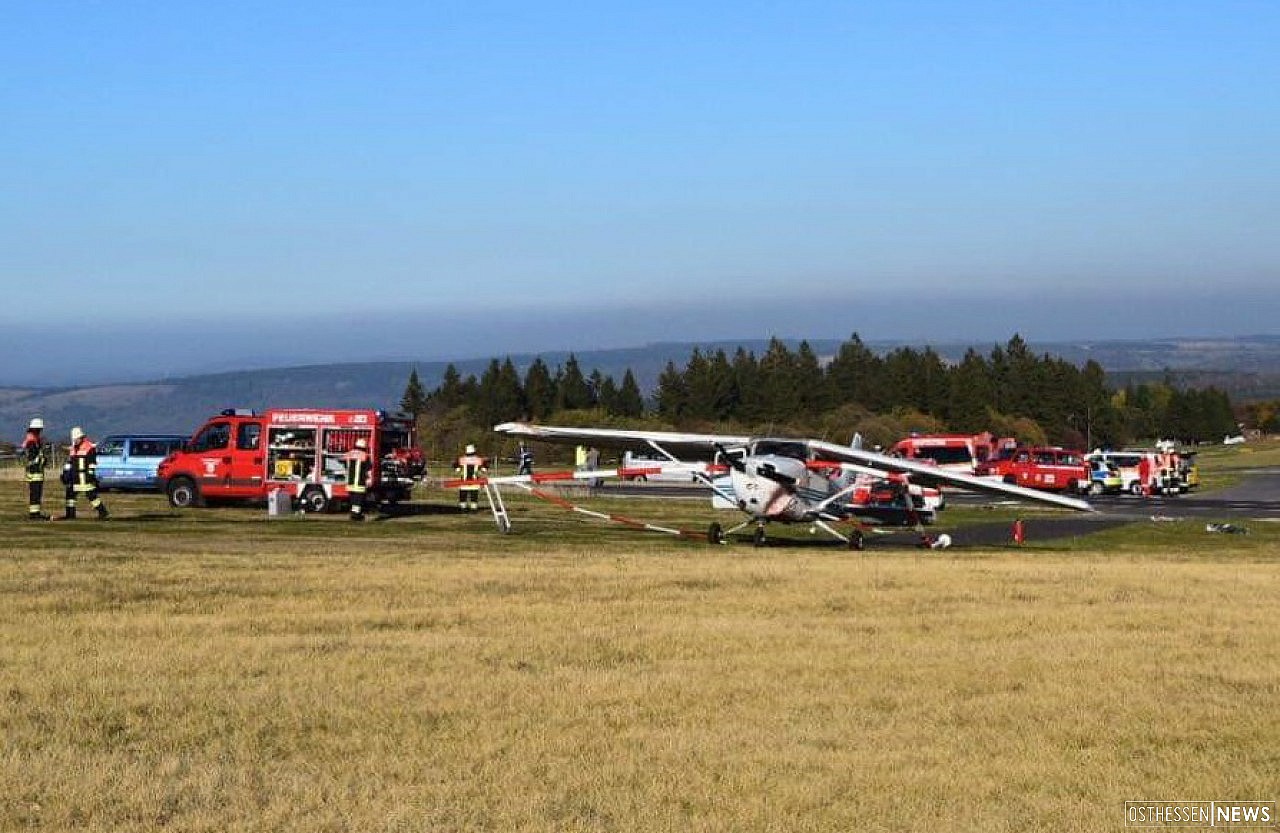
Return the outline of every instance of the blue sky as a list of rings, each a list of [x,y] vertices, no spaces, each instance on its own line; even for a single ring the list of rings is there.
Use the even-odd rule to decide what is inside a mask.
[[[1269,2],[973,2],[960,3],[357,3],[13,2],[0,9],[0,154],[6,169],[0,196],[0,318],[9,339],[46,338],[50,363],[92,350],[171,370],[189,359],[212,365],[237,354],[217,336],[235,332],[239,352],[287,349],[254,339],[273,328],[289,330],[288,345],[315,329],[369,334],[313,347],[316,358],[451,357],[514,350],[619,346],[672,337],[847,336],[947,338],[1156,336],[1277,332],[1280,272],[1280,6]],[[1148,309],[1136,323],[1105,310]],[[457,323],[462,308],[495,325]],[[32,308],[56,311],[32,331]]]

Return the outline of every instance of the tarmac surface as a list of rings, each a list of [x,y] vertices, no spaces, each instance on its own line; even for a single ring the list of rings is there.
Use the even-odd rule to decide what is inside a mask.
[[[1024,524],[1025,541],[1031,542],[1084,536],[1130,523],[1196,519],[1211,523],[1230,523],[1238,526],[1248,521],[1280,521],[1280,468],[1245,470],[1238,485],[1214,492],[1145,497],[1128,495],[1092,496],[1087,499],[1099,512],[1028,520]],[[698,486],[658,483],[606,483],[599,489],[602,495],[643,498],[693,498],[707,496],[707,489]],[[995,546],[1011,543],[1011,524],[1000,522],[975,524],[947,533],[953,538],[953,546]],[[872,547],[920,547],[920,537],[914,530],[902,529],[867,535],[868,545]],[[1014,501],[993,501],[990,496],[951,491],[946,495],[950,504],[967,506],[1016,505]],[[808,541],[791,532],[774,540],[777,545],[808,545]],[[814,537],[814,544],[831,545],[830,537],[820,533]],[[734,539],[749,542],[749,535]]]

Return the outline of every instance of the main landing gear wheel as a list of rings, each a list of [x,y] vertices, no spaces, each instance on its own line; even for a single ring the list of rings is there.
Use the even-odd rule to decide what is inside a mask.
[[[864,533],[859,529],[855,529],[850,533],[848,544],[849,549],[855,551],[863,551],[865,547]]]
[[[724,536],[722,526],[717,522],[712,522],[708,528],[707,537],[708,543],[713,544],[720,544],[724,542]]]
[[[755,547],[761,547],[765,545],[766,541],[766,535],[763,527],[756,527],[753,533],[752,542]]]

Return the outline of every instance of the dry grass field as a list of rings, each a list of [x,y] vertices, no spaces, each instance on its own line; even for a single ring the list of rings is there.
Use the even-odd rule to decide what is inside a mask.
[[[435,831],[1122,830],[1126,799],[1280,799],[1280,539],[1268,528],[1247,536],[1209,536],[1175,524],[1015,549],[928,551],[897,548],[851,553],[834,546],[714,547],[593,526],[516,501],[516,533],[499,537],[487,516],[454,516],[446,493],[426,493],[438,510],[357,526],[337,517],[267,520],[262,510],[231,508],[175,513],[157,496],[107,495],[116,520],[27,524],[20,482],[0,484],[0,830]],[[704,524],[704,506],[678,503],[664,510]]]

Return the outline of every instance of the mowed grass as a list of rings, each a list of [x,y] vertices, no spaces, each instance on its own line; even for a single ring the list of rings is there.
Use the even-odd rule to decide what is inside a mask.
[[[107,496],[117,520],[26,524],[20,483],[5,483],[0,548],[0,830],[475,830],[520,831],[1120,830],[1126,799],[1280,799],[1280,548],[1267,528],[1245,537],[1209,536],[1187,524],[1151,525],[1164,544],[1125,548],[1125,532],[1094,548],[1087,540],[985,550],[844,549],[824,546],[718,547],[609,529],[516,499],[516,533],[499,537],[487,515],[455,516],[449,496],[435,490],[420,513],[357,527],[338,516],[268,521],[260,508],[172,513],[158,496]],[[708,520],[702,503],[614,506],[698,528]]]

